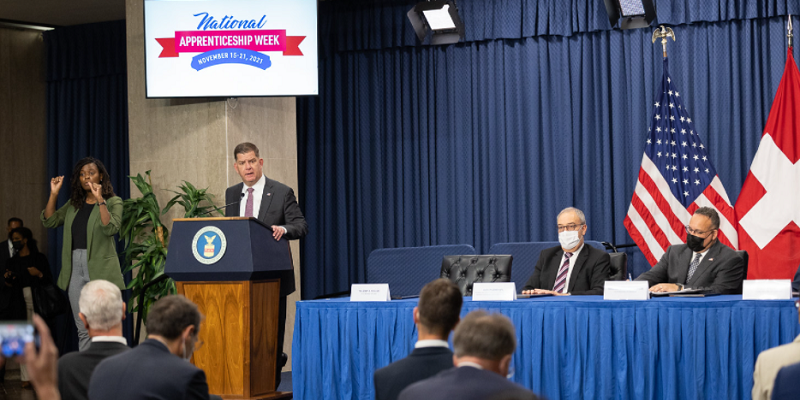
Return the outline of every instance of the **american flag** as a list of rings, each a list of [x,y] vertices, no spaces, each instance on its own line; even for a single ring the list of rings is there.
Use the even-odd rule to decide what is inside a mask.
[[[668,61],[665,57],[661,85],[653,106],[653,115],[648,132],[643,158],[633,196],[624,224],[630,235],[652,265],[656,264],[669,246],[686,242],[686,227],[695,209],[705,206],[716,208],[720,216],[719,240],[735,250],[738,246],[735,213],[724,188],[710,159],[708,149],[702,142],[680,94],[668,73]]]

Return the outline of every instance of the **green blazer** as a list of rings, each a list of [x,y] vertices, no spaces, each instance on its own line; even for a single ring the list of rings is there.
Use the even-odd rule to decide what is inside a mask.
[[[114,235],[118,233],[122,222],[123,200],[116,196],[106,200],[110,216],[109,225],[103,225],[100,216],[99,206],[93,209],[87,222],[87,256],[89,276],[90,280],[103,279],[115,284],[123,291],[125,287],[118,257]],[[62,254],[62,267],[56,284],[62,289],[66,291],[69,285],[72,269],[72,224],[78,210],[68,203],[59,209],[49,218],[45,218],[43,210],[40,216],[45,228],[56,228],[63,225],[64,227]]]

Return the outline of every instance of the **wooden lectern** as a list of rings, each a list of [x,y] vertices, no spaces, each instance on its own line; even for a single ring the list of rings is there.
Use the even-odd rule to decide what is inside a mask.
[[[271,229],[254,218],[243,217],[175,219],[164,272],[177,282],[177,291],[196,304],[205,317],[199,335],[204,345],[193,354],[192,363],[205,371],[210,392],[226,399],[270,399],[291,398],[291,392],[274,392],[276,359],[283,349],[277,349],[280,279],[276,277],[277,273],[292,268],[291,254],[287,240],[274,241]]]

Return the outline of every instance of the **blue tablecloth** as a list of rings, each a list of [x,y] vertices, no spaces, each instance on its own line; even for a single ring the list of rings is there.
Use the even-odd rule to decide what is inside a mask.
[[[517,330],[518,344],[512,363],[515,370],[514,381],[552,400],[565,399],[750,399],[754,362],[762,350],[790,342],[799,334],[798,315],[792,301],[743,301],[740,296],[721,296],[702,298],[662,298],[645,301],[603,301],[601,296],[526,298],[513,302],[473,302],[466,297],[462,315],[479,308],[500,312],[511,318]],[[293,343],[293,390],[296,399],[374,399],[373,371],[408,355],[413,348],[417,333],[411,313],[418,300],[404,300],[381,303],[352,303],[345,299],[298,302]]]

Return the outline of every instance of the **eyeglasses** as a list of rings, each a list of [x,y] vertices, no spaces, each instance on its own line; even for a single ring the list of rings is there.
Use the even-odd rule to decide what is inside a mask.
[[[688,233],[695,236],[703,236],[714,231],[716,229],[714,229],[707,231],[698,231],[693,229],[688,225],[686,225],[685,228],[687,232]]]
[[[567,225],[557,225],[558,232],[571,231],[575,231],[581,228],[584,224],[569,224]]]

